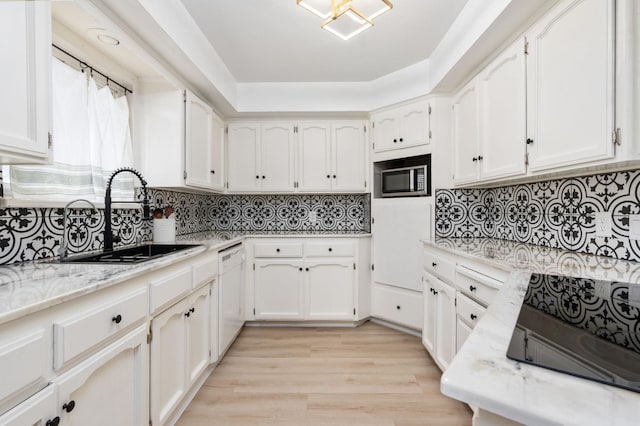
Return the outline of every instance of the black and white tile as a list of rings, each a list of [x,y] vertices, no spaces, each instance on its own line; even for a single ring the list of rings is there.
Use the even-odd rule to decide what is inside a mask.
[[[640,241],[629,239],[629,215],[640,214],[640,170],[635,170],[580,177],[485,189],[437,189],[435,195],[435,232],[437,237],[464,238],[495,238],[628,260],[640,261]],[[596,212],[607,212],[612,217],[612,237],[596,237],[595,218]]]
[[[370,198],[369,194],[340,195],[207,195],[155,189],[149,189],[151,208],[173,206],[176,217],[176,235],[185,235],[211,231],[274,233],[359,233],[370,232]],[[62,241],[64,208],[6,208],[0,210],[0,264],[6,264],[58,256]],[[66,232],[68,253],[72,254],[100,249],[103,244],[104,210],[81,209],[68,209]],[[114,209],[112,213],[113,231],[123,239],[118,245],[128,245],[152,240],[152,223],[143,219],[141,209]],[[137,193],[138,199],[142,199],[142,194]]]

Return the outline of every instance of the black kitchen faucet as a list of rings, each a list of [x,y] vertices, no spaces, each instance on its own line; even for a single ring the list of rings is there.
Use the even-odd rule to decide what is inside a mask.
[[[112,231],[111,214],[111,206],[112,202],[111,197],[111,188],[114,177],[120,173],[125,172],[129,172],[138,177],[142,185],[143,195],[143,201],[118,201],[118,203],[141,203],[143,208],[143,220],[151,220],[147,187],[147,183],[140,172],[132,168],[126,167],[122,167],[113,172],[108,181],[105,194],[104,203],[105,218],[104,235],[104,244],[103,251],[105,252],[112,251],[114,242],[121,242],[121,236],[114,236]]]

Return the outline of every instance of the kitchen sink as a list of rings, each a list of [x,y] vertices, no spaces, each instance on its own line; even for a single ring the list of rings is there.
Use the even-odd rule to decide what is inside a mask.
[[[119,264],[123,263],[132,264],[138,263],[154,259],[183,250],[200,246],[196,244],[146,244],[138,246],[119,249],[108,252],[92,253],[94,254],[73,256],[58,261],[62,263],[112,263]]]

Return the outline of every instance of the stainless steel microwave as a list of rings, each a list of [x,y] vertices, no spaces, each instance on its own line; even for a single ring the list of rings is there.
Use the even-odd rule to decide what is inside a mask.
[[[427,165],[415,166],[384,170],[381,171],[381,193],[382,197],[390,197],[425,196],[429,195],[428,190],[429,186]]]

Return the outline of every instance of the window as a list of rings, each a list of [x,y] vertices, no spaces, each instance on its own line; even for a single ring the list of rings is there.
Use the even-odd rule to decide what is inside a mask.
[[[54,140],[51,165],[33,166],[3,166],[4,195],[11,198],[44,201],[67,201],[77,198],[83,198],[99,202],[103,200],[106,182],[113,171],[122,166],[133,166],[132,146],[129,125],[129,108],[126,96],[114,97],[109,86],[99,88],[92,75],[72,68],[58,59],[52,58],[52,91],[53,117],[52,130]],[[133,199],[133,176],[119,175],[113,184],[112,193],[115,200]]]

